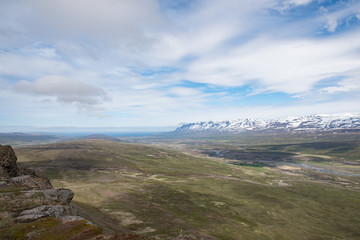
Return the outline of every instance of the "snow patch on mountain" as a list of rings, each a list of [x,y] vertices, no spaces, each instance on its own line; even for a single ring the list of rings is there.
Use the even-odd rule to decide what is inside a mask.
[[[187,131],[213,131],[236,132],[258,130],[313,130],[350,129],[360,129],[360,113],[353,114],[347,113],[341,114],[324,114],[296,117],[292,116],[283,119],[271,120],[252,119],[250,118],[234,120],[202,122],[190,123],[183,125],[175,130],[176,132]]]

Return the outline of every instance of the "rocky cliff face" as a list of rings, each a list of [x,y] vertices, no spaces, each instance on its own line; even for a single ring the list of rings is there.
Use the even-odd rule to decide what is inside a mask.
[[[0,239],[100,239],[119,239],[144,239],[138,236],[122,235],[115,234],[113,235],[103,235],[102,230],[79,216],[76,208],[70,204],[74,194],[70,189],[54,189],[50,182],[47,178],[40,177],[33,171],[29,169],[19,169],[16,164],[17,159],[12,147],[0,145]]]

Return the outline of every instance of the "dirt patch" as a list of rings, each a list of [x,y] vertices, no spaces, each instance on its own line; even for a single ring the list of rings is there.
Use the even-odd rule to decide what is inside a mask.
[[[122,226],[128,226],[134,224],[140,224],[144,222],[142,221],[137,219],[136,216],[129,212],[119,211],[110,211],[107,213],[111,215],[114,217],[118,220],[119,220]]]
[[[301,169],[300,167],[285,165],[281,165],[283,166],[277,166],[278,169],[292,171],[301,170]]]
[[[215,201],[213,202],[216,207],[220,207],[224,205],[225,205],[227,204],[223,202],[219,202]]]
[[[156,229],[149,227],[147,227],[141,230],[135,231],[136,234],[144,234],[154,232],[156,231]]]
[[[101,195],[106,198],[114,198],[119,197],[119,193],[114,191],[106,190],[101,190]]]
[[[287,183],[282,180],[277,180],[273,182],[275,183],[273,184],[277,184],[275,185],[283,187],[290,186],[292,185],[288,183]]]

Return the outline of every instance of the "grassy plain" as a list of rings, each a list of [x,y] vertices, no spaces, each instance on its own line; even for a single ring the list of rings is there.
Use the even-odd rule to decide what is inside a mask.
[[[153,146],[136,143],[122,143],[103,140],[84,140],[18,148],[16,152],[21,166],[31,167],[49,178],[55,187],[71,188],[75,193],[74,201],[83,216],[102,227],[107,232],[130,232],[161,239],[169,239],[183,234],[205,239],[360,239],[360,194],[357,181],[359,177],[349,176],[338,177],[337,175],[306,170],[288,171],[275,166],[261,165],[242,165],[228,164],[229,159],[223,157],[213,158],[200,157],[174,149],[193,150],[202,155],[209,155],[204,151],[244,151],[244,145],[237,142],[190,140],[168,142],[173,147]],[[272,149],[266,144],[252,145],[253,151],[264,152],[298,152],[298,148],[294,149],[284,146]],[[338,184],[345,181],[349,184]]]

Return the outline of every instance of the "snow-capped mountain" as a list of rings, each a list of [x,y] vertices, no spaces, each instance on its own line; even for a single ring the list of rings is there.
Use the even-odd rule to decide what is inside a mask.
[[[360,129],[360,114],[352,114],[347,113],[343,114],[321,115],[314,115],[298,117],[289,117],[285,119],[271,120],[266,121],[257,119],[245,119],[221,121],[215,121],[191,123],[183,125],[175,130],[176,132],[191,131],[213,131],[236,132],[258,130],[284,130],[288,131],[295,130],[325,130],[348,129]]]

